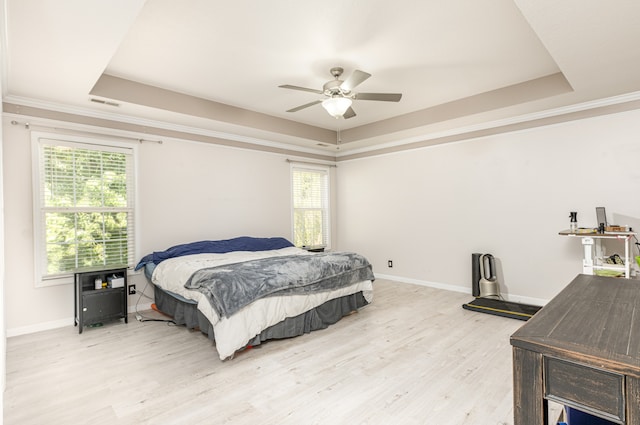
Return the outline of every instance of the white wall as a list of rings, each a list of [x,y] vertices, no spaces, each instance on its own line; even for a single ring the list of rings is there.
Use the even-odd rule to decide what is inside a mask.
[[[640,110],[456,143],[339,163],[337,198],[340,248],[361,252],[369,257],[377,274],[396,276],[408,282],[449,285],[454,289],[471,291],[471,253],[492,253],[497,258],[503,284],[501,290],[515,300],[531,302],[549,300],[581,271],[582,248],[579,240],[560,236],[557,232],[569,227],[569,211],[578,211],[579,226],[595,226],[595,206],[606,206],[609,222],[622,224],[632,218],[640,231]],[[622,245],[608,245],[608,251],[622,253]],[[386,267],[389,259],[393,260],[393,268]]]
[[[253,151],[221,147],[202,143],[166,141],[162,145],[143,143],[139,152],[138,183],[140,203],[141,246],[143,254],[173,244],[213,238],[228,238],[242,235],[257,236],[279,236],[290,237],[290,167],[283,156]]]
[[[165,139],[163,144],[140,143],[138,168],[139,256],[177,244],[201,239],[221,239],[245,235],[262,237],[277,236],[291,238],[290,166],[283,155],[218,146],[210,144]],[[22,126],[10,125],[10,119],[4,118],[4,170],[6,253],[6,325],[10,335],[73,324],[73,291],[72,284],[35,289],[33,267],[32,174],[30,132]],[[139,290],[145,286],[145,276],[140,275],[130,278]],[[129,297],[130,304],[136,301],[138,297]]]
[[[3,394],[6,386],[6,336],[5,313],[6,309],[5,296],[5,252],[4,221],[3,168],[2,164],[3,160],[2,135],[2,130],[3,124],[0,120],[0,394]],[[4,397],[0,401],[0,416],[2,416],[4,405],[3,403]],[[4,422],[0,417],[0,425]]]
[[[441,285],[470,292],[471,252],[487,252],[496,255],[504,285],[501,290],[516,300],[549,300],[581,270],[581,247],[579,241],[556,235],[568,225],[569,211],[577,211],[580,226],[595,225],[595,206],[606,206],[611,222],[623,216],[635,219],[640,229],[640,170],[637,163],[640,156],[640,110],[618,114],[463,142],[339,163],[333,174],[337,183],[333,204],[336,208],[333,241],[338,249],[359,251],[369,257],[377,274],[395,276],[404,281]],[[291,237],[289,165],[283,155],[168,139],[162,144],[148,143],[140,144],[138,169],[139,255],[192,240],[226,238],[242,235]],[[33,249],[30,131],[3,120],[3,157],[5,220],[5,318],[9,335],[72,324],[73,305],[71,285],[35,289],[33,273]],[[146,281],[140,274],[131,278],[140,290]],[[388,258],[394,261],[393,269],[386,268]]]

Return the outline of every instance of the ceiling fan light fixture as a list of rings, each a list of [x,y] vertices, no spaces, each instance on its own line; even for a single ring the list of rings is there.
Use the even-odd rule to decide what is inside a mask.
[[[332,116],[336,118],[342,117],[352,104],[352,100],[350,98],[342,97],[331,97],[322,101],[322,105],[328,113]]]

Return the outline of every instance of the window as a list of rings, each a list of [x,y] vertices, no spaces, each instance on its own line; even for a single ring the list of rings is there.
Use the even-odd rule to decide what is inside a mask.
[[[295,246],[316,246],[329,247],[329,169],[325,167],[304,167],[293,163],[291,168],[292,182],[293,226],[293,242]]]
[[[38,286],[70,282],[74,269],[102,266],[132,266],[134,261],[134,148],[112,142],[108,144],[101,142],[56,135],[34,134],[32,135],[34,156],[37,163],[34,167],[34,214],[36,270]]]

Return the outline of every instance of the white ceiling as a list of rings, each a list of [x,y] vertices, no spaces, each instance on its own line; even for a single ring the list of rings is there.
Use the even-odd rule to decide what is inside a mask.
[[[102,114],[162,121],[190,128],[334,151],[339,129],[342,151],[415,140],[458,128],[475,126],[614,96],[640,91],[640,1],[634,0],[395,0],[305,0],[191,0],[187,1],[163,0],[5,0],[3,102]],[[358,116],[348,120],[331,118],[319,104],[291,114],[285,110],[319,99],[318,94],[277,88],[284,83],[318,89],[331,78],[329,68],[342,65],[347,76],[356,68],[373,74],[355,91],[404,93],[400,103],[355,100],[353,107]],[[114,101],[117,107],[90,102],[90,98]]]

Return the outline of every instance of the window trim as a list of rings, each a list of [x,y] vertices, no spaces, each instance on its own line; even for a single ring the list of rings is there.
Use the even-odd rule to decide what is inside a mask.
[[[133,246],[132,261],[139,257],[139,224],[137,179],[138,161],[138,146],[130,142],[125,142],[108,138],[103,139],[63,134],[31,131],[32,172],[32,191],[33,233],[34,280],[36,288],[48,287],[73,283],[73,273],[67,273],[50,277],[46,275],[43,253],[46,245],[41,214],[43,206],[41,202],[41,186],[40,159],[41,145],[46,144],[60,146],[82,147],[81,145],[88,147],[96,147],[100,150],[109,150],[130,154],[132,159],[132,173],[131,180],[133,184],[133,192],[132,196],[133,206]],[[128,264],[129,270],[133,270],[134,264]]]
[[[326,184],[326,225],[324,226],[326,229],[326,246],[323,247],[328,250],[331,249],[331,244],[332,240],[331,233],[332,226],[331,193],[332,182],[331,179],[331,167],[327,165],[319,165],[290,161],[290,177],[291,209],[291,233],[292,241],[295,245],[295,219],[294,196],[294,171],[298,170],[321,171],[325,173],[327,181]]]

